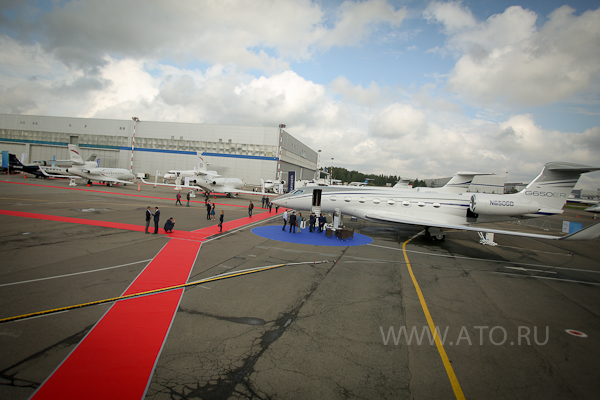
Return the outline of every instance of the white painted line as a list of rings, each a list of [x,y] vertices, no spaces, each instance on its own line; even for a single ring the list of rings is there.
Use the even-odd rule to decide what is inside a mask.
[[[505,268],[513,269],[515,270],[528,271],[546,273],[557,274],[557,272],[550,271],[544,270],[531,269],[527,269],[522,267],[515,267],[505,266]]]
[[[473,270],[472,272],[489,272],[497,274],[513,276],[524,278],[528,278],[543,279],[552,280],[571,283],[589,284],[592,285],[600,286],[600,283],[596,282],[591,282],[574,280],[557,278],[541,276],[533,275],[514,274],[510,273],[506,273],[491,271],[483,271]]]
[[[578,269],[574,268],[551,266],[547,265],[513,262],[505,260],[493,260],[480,258],[466,257],[461,256],[447,255],[425,252],[413,250],[406,250],[407,253],[412,253],[426,255],[434,257],[438,257],[458,259],[462,259],[479,261],[483,261],[493,263],[510,263],[516,265],[520,265],[556,269],[560,269],[570,271],[584,272],[591,273],[600,273],[600,270]],[[385,246],[370,244],[365,245],[370,246],[382,248],[392,250],[398,251],[402,251],[402,249]]]
[[[85,274],[99,272],[112,269],[119,268],[132,265],[151,261],[153,259],[146,259],[148,260],[143,260],[135,262],[105,268],[87,271],[80,272],[69,274],[62,275],[43,278],[29,280],[17,282],[8,283],[4,284],[0,284],[0,287],[29,283],[41,281],[54,279],[68,277]]]

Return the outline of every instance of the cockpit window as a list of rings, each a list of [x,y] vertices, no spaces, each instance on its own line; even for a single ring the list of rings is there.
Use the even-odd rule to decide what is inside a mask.
[[[297,190],[291,193],[293,195],[299,195],[304,193],[304,190],[300,189]]]

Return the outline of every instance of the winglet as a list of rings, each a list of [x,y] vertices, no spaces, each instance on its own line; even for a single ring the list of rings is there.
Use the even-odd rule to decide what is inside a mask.
[[[592,240],[600,235],[600,222],[595,224],[587,227],[574,233],[561,237],[560,240]]]

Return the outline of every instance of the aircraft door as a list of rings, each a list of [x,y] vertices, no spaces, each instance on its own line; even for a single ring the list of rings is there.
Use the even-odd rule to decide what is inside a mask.
[[[320,207],[321,205],[321,201],[322,189],[315,189],[313,190],[312,201],[312,206],[315,207]]]

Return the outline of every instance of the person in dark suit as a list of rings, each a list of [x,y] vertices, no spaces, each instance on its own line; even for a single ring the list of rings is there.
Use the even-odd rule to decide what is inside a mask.
[[[153,215],[150,206],[148,206],[146,211],[145,214],[145,222],[146,220],[145,228],[145,232],[146,234],[150,233],[148,231],[150,223],[151,220]]]
[[[207,200],[206,204],[207,216],[207,220],[210,220],[211,218],[211,212],[212,206],[209,200],[208,202]]]
[[[156,208],[155,206],[154,219],[154,223],[155,229],[154,234],[156,234],[158,233],[158,229],[160,217],[160,211],[157,206]]]
[[[220,218],[219,221],[220,221],[219,224],[218,223],[220,229],[219,232],[222,232],[223,225],[224,219],[224,210],[221,210]]]
[[[318,231],[319,233],[323,232],[323,228],[326,222],[326,218],[323,213],[318,218],[319,223],[318,227],[319,225]]]
[[[295,234],[296,231],[296,222],[297,216],[296,218],[295,210],[289,218],[289,222],[290,228],[289,232],[292,233],[292,228]]]
[[[314,212],[312,212],[309,219],[309,230],[310,232],[314,232],[315,228],[316,220],[316,216]]]

